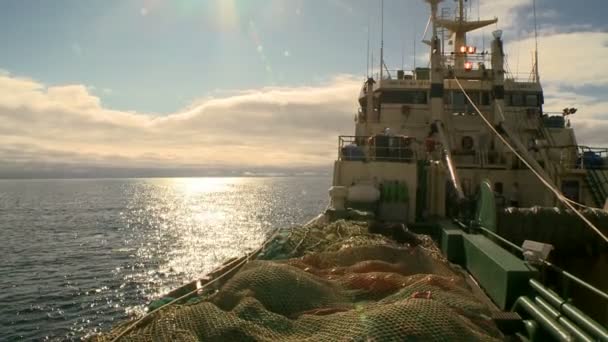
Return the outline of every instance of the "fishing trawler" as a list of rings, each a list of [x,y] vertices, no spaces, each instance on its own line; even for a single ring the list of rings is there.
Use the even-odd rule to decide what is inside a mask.
[[[174,291],[150,305],[147,316],[123,324],[93,339],[101,341],[162,340],[215,341],[250,340],[273,341],[332,340],[366,341],[437,340],[608,341],[608,295],[597,287],[606,288],[605,277],[577,276],[568,271],[579,261],[590,271],[606,271],[608,216],[603,205],[608,195],[606,150],[579,146],[566,118],[577,110],[569,107],[559,116],[550,116],[543,112],[544,99],[537,59],[529,78],[523,81],[506,71],[502,31],[494,31],[490,51],[480,51],[467,43],[467,33],[498,22],[494,20],[468,20],[463,0],[459,0],[455,15],[439,15],[441,0],[426,0],[431,9],[430,68],[389,71],[382,60],[379,74],[365,79],[359,97],[354,136],[340,136],[328,211],[301,227],[277,230],[258,250],[226,263],[223,267]]]

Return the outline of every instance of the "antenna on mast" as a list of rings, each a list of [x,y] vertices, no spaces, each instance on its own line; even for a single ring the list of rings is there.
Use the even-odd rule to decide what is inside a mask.
[[[401,70],[404,70],[405,66],[405,38],[403,33],[402,32],[401,43]]]
[[[537,83],[540,82],[540,78],[538,60],[538,27],[537,23],[536,4],[536,0],[533,0],[533,5],[534,23],[535,37],[535,41],[534,68],[536,80]]]
[[[371,21],[370,6],[368,2],[368,16],[367,35],[367,54],[366,77],[369,78],[370,76],[370,41]]]
[[[373,76],[373,71],[374,59],[374,55],[372,50],[371,55],[371,62],[370,66],[371,70],[370,70],[372,78]]]
[[[415,31],[416,30],[412,30],[413,34],[413,70],[417,69],[416,68],[416,49],[417,37]]]
[[[384,27],[384,0],[381,0],[381,37],[380,58],[380,78],[379,76],[380,82],[381,82],[383,78],[383,68],[384,64],[383,57],[383,51],[384,41],[383,37]]]

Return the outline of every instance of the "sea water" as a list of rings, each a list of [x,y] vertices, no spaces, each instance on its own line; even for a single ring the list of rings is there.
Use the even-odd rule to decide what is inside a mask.
[[[0,180],[0,340],[56,340],[75,339],[109,329],[111,325],[131,315],[142,314],[145,304],[178,286],[211,271],[230,258],[239,256],[258,247],[273,229],[301,224],[323,211],[328,201],[329,177],[278,177],[274,178],[177,178],[155,179]]]

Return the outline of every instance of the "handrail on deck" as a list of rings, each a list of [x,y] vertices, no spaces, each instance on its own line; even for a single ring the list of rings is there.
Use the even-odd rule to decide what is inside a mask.
[[[608,148],[602,147],[593,147],[581,145],[566,145],[564,146],[550,146],[547,148],[557,148],[562,149],[560,165],[565,168],[576,170],[608,170]]]
[[[366,162],[373,161],[383,161],[392,162],[411,163],[416,160],[420,151],[420,145],[415,138],[411,137],[396,135],[375,135],[373,136],[339,136],[338,151],[338,160],[343,161],[362,161]]]

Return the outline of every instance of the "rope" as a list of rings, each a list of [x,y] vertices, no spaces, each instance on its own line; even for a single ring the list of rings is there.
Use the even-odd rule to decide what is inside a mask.
[[[566,200],[574,205],[584,208],[594,211],[601,210],[599,211],[603,211],[603,209],[601,208],[588,206],[570,199],[569,198],[565,198],[565,200]]]
[[[555,188],[542,176],[528,163],[504,137],[500,134],[483,114],[469,96],[458,79],[455,76],[454,79],[463,93],[482,119],[491,130],[533,173],[550,191],[554,193],[557,198],[569,208],[578,216],[596,233],[608,244],[608,239],[598,228],[573,206],[570,202],[559,190]],[[498,108],[502,116],[502,108],[499,106]]]
[[[188,293],[161,306],[138,319],[132,324],[125,328],[121,333],[111,340],[111,342],[117,342],[128,333],[139,325],[143,321],[148,319],[151,315],[156,313],[161,309],[180,301],[201,290],[217,282],[221,279],[225,277],[233,271],[239,268],[245,264],[250,260],[251,256],[256,254],[265,249],[266,246],[272,241],[273,241],[279,230],[278,228],[273,231],[271,235],[262,246],[252,253],[249,253],[242,257],[244,259],[239,262],[233,266],[217,277]]]

